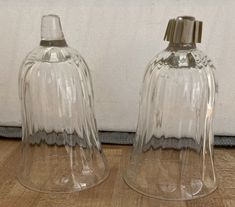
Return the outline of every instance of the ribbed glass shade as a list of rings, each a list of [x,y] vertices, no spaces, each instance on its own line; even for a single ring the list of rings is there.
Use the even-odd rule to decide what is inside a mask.
[[[184,45],[171,45],[152,60],[146,70],[144,78],[141,96],[139,118],[134,147],[129,165],[124,175],[124,178],[127,184],[137,191],[151,197],[169,200],[186,200],[204,196],[215,190],[217,186],[213,160],[213,145],[214,141],[212,124],[215,98],[215,91],[214,67],[209,58],[196,48],[194,44]]]
[[[27,56],[22,65],[19,77],[20,96],[22,109],[22,127],[23,131],[22,140],[22,151],[18,176],[19,181],[25,186],[31,189],[46,192],[69,192],[82,190],[93,186],[103,181],[108,176],[108,169],[106,161],[101,149],[101,145],[99,140],[93,106],[93,91],[90,73],[87,65],[82,57],[73,49],[67,46],[65,42],[58,17],[54,15],[44,16],[42,20],[43,25],[41,46],[35,49]],[[45,28],[54,30],[45,32]]]

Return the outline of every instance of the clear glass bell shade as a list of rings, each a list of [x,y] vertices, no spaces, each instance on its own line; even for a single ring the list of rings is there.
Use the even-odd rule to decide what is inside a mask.
[[[210,193],[216,189],[217,185],[213,160],[213,145],[214,141],[212,124],[214,107],[216,86],[214,76],[214,67],[208,57],[194,47],[196,45],[183,45],[179,46],[175,45],[169,47],[164,51],[155,57],[149,64],[145,73],[141,96],[139,118],[134,147],[129,165],[124,175],[124,179],[129,186],[139,192],[148,196],[168,200],[188,200],[204,196]]]
[[[56,15],[43,16],[42,23],[42,37],[41,46],[35,49],[27,56],[22,65],[19,77],[20,96],[22,109],[22,146],[20,164],[18,174],[19,181],[25,186],[31,189],[44,192],[69,192],[78,191],[89,188],[101,182],[107,177],[109,172],[106,160],[101,148],[93,108],[93,91],[90,73],[87,65],[82,57],[73,49],[66,45],[60,25],[59,19]],[[44,31],[46,27],[47,30],[53,29],[53,31]]]

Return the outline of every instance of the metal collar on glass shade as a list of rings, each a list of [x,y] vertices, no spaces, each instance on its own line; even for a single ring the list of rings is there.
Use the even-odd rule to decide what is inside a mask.
[[[185,44],[192,43],[199,43],[201,42],[202,30],[202,21],[197,21],[194,17],[188,16],[180,16],[175,19],[170,19],[168,23],[164,38],[164,40],[168,41],[172,43],[181,43]]]

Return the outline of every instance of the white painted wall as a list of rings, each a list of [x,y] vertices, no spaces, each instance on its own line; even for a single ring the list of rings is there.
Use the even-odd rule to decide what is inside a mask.
[[[108,130],[135,131],[138,113],[139,90],[146,64],[156,54],[167,46],[167,42],[162,41],[168,19],[181,15],[191,15],[204,22],[203,41],[198,47],[203,50],[213,59],[217,69],[216,74],[219,85],[215,122],[215,133],[222,135],[235,135],[235,25],[235,1],[231,0],[49,0],[20,0],[0,0],[0,125],[20,125],[20,111],[18,97],[18,87],[17,83],[19,67],[22,60],[28,52],[39,44],[40,36],[40,19],[42,14],[55,13],[61,17],[64,33],[70,46],[77,48],[89,64],[93,78],[96,106],[96,112],[99,129]]]

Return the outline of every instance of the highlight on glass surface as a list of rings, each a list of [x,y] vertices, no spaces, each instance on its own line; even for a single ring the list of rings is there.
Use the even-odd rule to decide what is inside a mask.
[[[214,67],[210,59],[202,52],[196,48],[196,43],[201,42],[202,22],[196,21],[194,17],[182,16],[175,19],[170,20],[167,27],[165,38],[169,42],[169,46],[162,52],[157,55],[149,64],[146,69],[143,81],[140,104],[138,125],[133,150],[128,167],[124,175],[124,179],[129,186],[135,190],[143,194],[151,197],[169,200],[189,200],[207,195],[215,190],[217,186],[213,158],[213,145],[214,141],[213,130],[213,118],[216,88],[214,73]]]
[[[91,77],[87,64],[77,51],[67,46],[62,30],[59,17],[55,15],[47,15],[42,17],[41,28],[41,39],[40,46],[29,53],[23,62],[19,75],[19,94],[21,102],[22,114],[22,146],[21,155],[17,177],[21,184],[33,190],[44,192],[69,192],[78,191],[89,188],[98,184],[106,178],[109,172],[106,160],[101,148],[94,114],[93,91]]]

